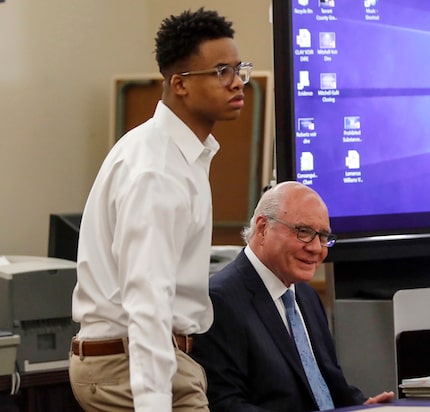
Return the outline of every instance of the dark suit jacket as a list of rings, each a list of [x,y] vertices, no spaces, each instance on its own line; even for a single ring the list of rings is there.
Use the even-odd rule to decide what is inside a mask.
[[[271,297],[258,274],[242,251],[235,260],[210,278],[210,293],[214,308],[215,317],[213,327],[205,334],[195,336],[192,355],[206,370],[208,381],[208,395],[211,412],[261,412],[265,411],[278,412],[300,412],[313,411],[318,409],[304,373],[296,347],[285,326]],[[317,294],[311,286],[304,283],[296,285],[296,299],[303,315],[317,361],[329,388],[336,407],[348,406],[363,403],[366,399],[359,390],[348,385],[337,362],[334,345],[323,306]]]

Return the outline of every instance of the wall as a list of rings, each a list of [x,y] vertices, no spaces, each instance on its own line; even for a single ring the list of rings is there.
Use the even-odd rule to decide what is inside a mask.
[[[234,22],[236,38],[243,60],[253,61],[256,70],[272,70],[272,44],[269,17],[270,0],[230,1],[160,0],[6,0],[0,8],[0,255],[32,255],[47,256],[49,213],[72,213],[82,211],[87,196],[98,169],[109,148],[110,106],[112,79],[115,75],[151,72],[157,71],[153,53],[153,40],[161,19],[188,8],[195,9],[203,4],[207,9],[214,8]]]

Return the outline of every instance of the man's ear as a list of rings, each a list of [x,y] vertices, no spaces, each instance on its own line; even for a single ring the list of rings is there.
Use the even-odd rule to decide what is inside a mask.
[[[181,96],[185,95],[189,92],[188,91],[186,87],[186,81],[184,81],[184,77],[178,74],[173,74],[170,79],[170,86],[171,92],[177,95],[181,95]]]
[[[266,216],[262,215],[258,216],[257,217],[255,223],[255,228],[257,236],[259,236],[263,241],[264,239],[266,230],[268,226],[268,222]]]

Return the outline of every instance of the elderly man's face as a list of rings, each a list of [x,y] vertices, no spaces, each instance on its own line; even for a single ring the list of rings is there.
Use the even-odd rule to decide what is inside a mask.
[[[291,227],[263,216],[257,217],[257,237],[259,245],[259,258],[282,282],[288,286],[292,283],[311,280],[319,266],[327,256],[328,248],[321,245],[318,235],[310,243],[305,243],[299,240],[294,226],[308,227],[320,232],[330,232],[329,219],[327,209],[323,202],[312,193],[307,194],[299,196],[290,196],[289,201],[282,205],[281,210],[275,218],[288,223]]]

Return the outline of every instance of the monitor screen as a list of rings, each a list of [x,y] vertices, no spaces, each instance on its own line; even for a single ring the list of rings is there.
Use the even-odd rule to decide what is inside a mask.
[[[315,189],[327,203],[330,213],[332,230],[342,238],[392,234],[421,233],[430,232],[430,74],[430,1],[420,0],[273,0],[273,7],[277,181],[297,180]]]
[[[52,257],[76,261],[77,259],[77,252],[80,226],[82,214],[50,214],[49,231],[48,257]]]

